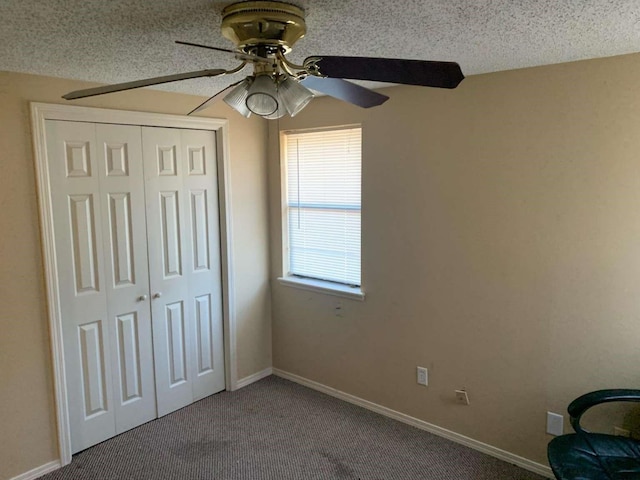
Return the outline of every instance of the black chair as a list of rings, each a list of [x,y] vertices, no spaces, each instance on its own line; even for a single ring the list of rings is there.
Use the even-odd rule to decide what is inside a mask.
[[[611,389],[591,392],[575,399],[568,407],[571,423],[576,433],[563,435],[555,438],[548,444],[548,458],[553,472],[558,480],[623,480],[640,479],[640,441],[625,437],[589,432],[580,427],[580,418],[588,409],[598,404],[617,401],[629,401],[640,402],[640,390],[622,389]]]

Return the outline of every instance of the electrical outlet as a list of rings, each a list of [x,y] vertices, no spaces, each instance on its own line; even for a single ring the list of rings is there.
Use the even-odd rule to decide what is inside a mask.
[[[469,399],[466,390],[462,389],[463,390],[455,390],[455,394],[457,402],[460,404],[465,405],[469,405]]]
[[[563,429],[564,425],[563,416],[561,415],[550,412],[547,412],[547,423],[546,432],[552,435],[559,436],[563,434]]]
[[[422,367],[417,367],[417,383],[421,385],[427,386],[428,384],[428,372],[426,368]]]
[[[614,429],[614,435],[619,436],[626,437],[630,437],[630,431],[621,427],[615,426]]]

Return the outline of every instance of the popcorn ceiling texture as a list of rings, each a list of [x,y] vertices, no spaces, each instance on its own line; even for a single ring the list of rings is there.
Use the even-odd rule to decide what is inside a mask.
[[[306,0],[290,1],[306,10],[308,35],[298,42],[289,57],[296,62],[310,55],[352,55],[457,61],[467,75],[622,54],[640,51],[640,4],[635,0]],[[0,0],[0,70],[22,72],[104,83],[114,83],[207,68],[230,68],[238,64],[235,59],[222,53],[173,44],[174,39],[230,48],[234,46],[220,35],[221,8],[233,2],[216,0]],[[248,68],[234,77],[188,80],[155,88],[208,95],[251,72]]]

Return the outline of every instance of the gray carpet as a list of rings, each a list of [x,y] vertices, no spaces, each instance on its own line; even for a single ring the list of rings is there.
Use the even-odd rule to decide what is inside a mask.
[[[236,392],[222,392],[157,420],[150,422],[77,454],[70,465],[44,476],[41,480],[94,479],[114,480],[135,479],[148,479],[301,480],[357,479],[404,480],[420,479],[431,480],[457,479],[482,480],[539,480],[543,477],[420,430],[280,378],[271,376]]]

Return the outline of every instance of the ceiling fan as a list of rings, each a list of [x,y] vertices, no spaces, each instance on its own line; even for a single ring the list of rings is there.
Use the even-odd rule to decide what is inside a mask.
[[[295,43],[306,34],[304,10],[296,6],[278,1],[259,1],[237,2],[223,9],[221,29],[223,36],[235,43],[237,49],[233,50],[179,41],[175,43],[219,51],[234,55],[241,63],[231,70],[207,69],[69,92],[63,98],[70,100],[194,78],[227,75],[239,72],[248,65],[253,65],[253,74],[228,86],[208,99],[188,114],[201,111],[220,98],[245,117],[255,114],[267,119],[275,119],[286,115],[295,116],[310,102],[314,95],[309,89],[323,93],[364,108],[380,105],[389,97],[344,79],[350,79],[454,89],[464,78],[459,65],[453,62],[410,60],[381,58],[336,56],[309,56],[299,66],[285,58]]]

